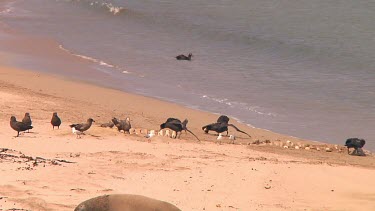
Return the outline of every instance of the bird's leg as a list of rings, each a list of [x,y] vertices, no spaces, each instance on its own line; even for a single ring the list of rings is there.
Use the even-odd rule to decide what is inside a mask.
[[[17,136],[15,137],[19,137],[19,131],[17,131]]]
[[[348,155],[349,153],[349,147],[347,149],[348,151]]]
[[[179,136],[178,134],[178,138],[179,140],[182,132],[181,130]],[[176,134],[176,138],[177,136],[178,131]]]

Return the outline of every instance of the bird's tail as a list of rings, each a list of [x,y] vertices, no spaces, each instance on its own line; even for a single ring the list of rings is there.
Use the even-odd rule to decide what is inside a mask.
[[[190,133],[200,142],[200,139],[192,132],[188,129],[186,127],[186,130]]]
[[[232,124],[227,124],[227,125],[232,127],[236,129],[237,131],[245,134],[249,136],[250,139],[252,137],[247,133],[239,129],[235,126]]]

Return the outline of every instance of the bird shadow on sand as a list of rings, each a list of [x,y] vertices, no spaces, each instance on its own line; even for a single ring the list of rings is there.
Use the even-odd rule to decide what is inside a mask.
[[[101,136],[89,134],[85,134],[91,136],[92,137],[99,138],[101,138]]]
[[[23,135],[19,134],[21,135],[17,137],[18,136],[13,136],[14,139],[20,138],[21,139],[26,139],[24,138],[29,139],[33,139],[38,137],[34,136],[29,136],[26,134],[27,135],[21,134]]]
[[[20,135],[23,134],[23,135],[28,134],[40,134],[37,132],[22,132],[24,133],[20,133]]]

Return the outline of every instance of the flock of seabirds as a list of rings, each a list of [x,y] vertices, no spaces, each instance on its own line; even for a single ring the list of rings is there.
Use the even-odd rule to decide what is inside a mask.
[[[176,211],[180,211],[180,209],[170,203],[138,195],[124,194],[115,194],[113,195],[106,195],[93,198],[80,203],[75,209],[75,211],[107,210],[110,206],[112,211],[123,210],[138,210],[147,211],[155,210]],[[229,124],[229,116],[221,115],[216,122],[203,126],[202,129],[205,133],[209,133],[209,131],[215,131],[218,135],[217,139],[221,141],[223,132],[227,132],[226,134],[228,137],[228,127],[231,126],[237,131],[245,134],[251,138],[252,137],[232,124]],[[187,128],[188,119],[181,121],[176,118],[168,118],[165,122],[160,125],[160,130],[158,135],[166,128],[172,130],[172,138],[180,138],[182,131],[187,131],[193,135],[199,142],[200,140],[196,135]],[[11,116],[10,121],[10,125],[13,130],[17,131],[17,137],[19,137],[20,133],[33,129],[31,117],[29,113],[25,113],[25,115],[21,122],[16,120],[16,116]],[[122,131],[130,134],[131,127],[130,118],[126,118],[125,120],[120,120],[114,117],[110,122],[99,125],[102,127],[108,127],[113,128],[115,125],[120,133]],[[362,148],[366,143],[364,139],[354,138],[350,138],[346,140],[345,147],[346,145],[349,154],[349,148],[354,148],[352,155],[364,156],[365,155]],[[95,122],[91,117],[84,123],[73,124],[69,125],[72,129],[73,134],[76,134],[78,138],[91,127],[93,122]],[[54,112],[51,119],[51,125],[59,129],[62,122],[59,116]],[[192,56],[191,52],[188,56],[182,55],[176,56],[176,60],[186,60],[191,61]],[[149,134],[145,135],[148,139],[155,135],[155,131],[151,130]],[[229,138],[234,144],[235,136],[230,134]]]
[[[237,131],[245,134],[251,138],[251,136],[245,132],[239,129],[235,126],[233,124],[229,124],[229,116],[221,115],[216,122],[203,126],[202,129],[205,133],[209,133],[209,131],[215,131],[218,135],[217,139],[220,140],[223,138],[222,133],[225,132],[228,137],[228,126],[233,127]],[[186,131],[190,133],[199,141],[200,141],[198,137],[187,128],[188,119],[182,121],[176,118],[168,118],[165,122],[160,125],[160,129],[159,133],[166,128],[171,129],[173,132],[172,138],[180,138],[182,131]],[[11,116],[10,123],[11,128],[17,131],[17,138],[22,131],[28,131],[33,128],[31,118],[29,113],[25,113],[25,115],[21,122],[17,121],[15,116]],[[109,127],[111,128],[115,126],[117,127],[118,131],[121,131],[130,133],[131,127],[130,119],[128,117],[124,120],[118,120],[117,118],[113,118],[111,122],[102,124],[101,127]],[[366,143],[364,139],[354,138],[350,138],[346,140],[345,146],[348,148],[348,155],[350,148],[355,148],[351,155],[364,155],[362,148]],[[76,134],[78,139],[86,131],[90,128],[93,122],[96,122],[90,117],[85,123],[73,124],[69,125],[72,129],[73,134]],[[55,111],[52,116],[51,123],[54,129],[55,127],[59,128],[62,122]],[[193,56],[190,52],[187,57],[182,54],[175,57],[178,60],[184,60],[191,61]],[[150,138],[155,135],[155,131],[151,130],[154,131],[146,135],[147,138]],[[229,138],[234,144],[235,137],[234,135],[230,135]]]
[[[229,116],[221,115],[216,122],[203,126],[202,129],[206,134],[210,131],[215,131],[218,135],[217,139],[220,140],[223,138],[222,133],[226,132],[227,137],[229,134],[228,127],[233,127],[237,131],[247,135],[250,139],[251,137],[249,134],[241,130],[234,125],[229,123]],[[186,131],[190,133],[199,141],[201,140],[191,131],[187,127],[188,120],[186,119],[182,121],[176,118],[168,118],[165,122],[160,125],[159,136],[163,129],[168,129],[172,130],[173,135],[171,136],[174,138],[180,138],[182,131]],[[19,138],[20,132],[24,132],[33,129],[31,117],[29,113],[25,113],[24,117],[21,121],[17,121],[15,116],[11,116],[10,121],[10,125],[13,130],[17,131],[17,136]],[[120,120],[114,117],[110,122],[99,125],[102,127],[112,127],[116,126],[119,132],[129,133],[132,128],[129,116],[124,120]],[[362,148],[366,143],[364,139],[356,138],[350,138],[346,140],[345,146],[346,146],[348,150],[349,155],[349,148],[354,148],[352,155],[364,156]],[[80,123],[68,125],[72,128],[72,133],[77,135],[77,139],[82,135],[91,127],[93,122],[95,122],[91,117],[84,123]],[[53,127],[53,131],[57,126],[58,130],[62,122],[60,118],[57,114],[57,112],[54,112],[51,119],[51,124]],[[151,130],[145,137],[150,138],[155,135],[155,131]],[[230,134],[229,138],[234,144],[235,136]],[[169,131],[167,131],[169,137]]]

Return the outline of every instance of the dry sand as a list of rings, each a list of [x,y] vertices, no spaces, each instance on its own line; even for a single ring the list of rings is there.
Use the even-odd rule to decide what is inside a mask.
[[[331,145],[313,142],[250,127],[231,121],[252,135],[252,139],[230,130],[237,137],[236,144],[230,144],[226,137],[221,144],[216,143],[216,136],[204,134],[200,127],[216,121],[217,115],[186,108],[170,103],[53,76],[6,67],[0,67],[0,166],[0,210],[22,209],[27,210],[73,210],[75,206],[86,199],[105,194],[124,193],[142,195],[170,202],[183,210],[348,210],[375,210],[375,160],[373,156],[362,157],[350,156]],[[134,127],[146,129],[157,129],[168,117],[189,118],[188,127],[204,141],[198,144],[192,135],[183,133],[180,140],[157,136],[150,139],[145,138],[143,134],[120,134],[116,129],[100,128],[97,124],[107,122],[114,116],[122,119],[129,116]],[[20,121],[25,112],[30,112],[35,128],[15,139],[16,132],[9,127],[9,117],[14,114]],[[91,116],[97,122],[81,139],[77,139],[71,132],[68,124],[83,122]],[[311,150],[285,149],[279,146],[288,140],[294,143],[310,144]],[[53,112],[57,112],[64,122],[59,130],[53,130],[49,122]],[[316,147],[323,149],[330,147],[334,152],[316,151]],[[269,140],[271,144],[250,144],[256,141],[263,142]]]

